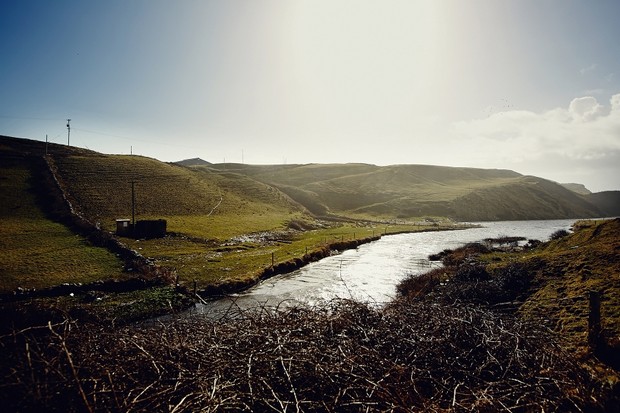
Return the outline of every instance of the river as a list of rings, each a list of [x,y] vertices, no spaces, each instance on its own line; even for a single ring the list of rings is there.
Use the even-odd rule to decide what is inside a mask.
[[[423,232],[383,236],[380,240],[331,256],[287,274],[275,276],[242,293],[203,305],[198,305],[190,312],[215,315],[233,309],[244,309],[267,306],[308,304],[314,305],[336,298],[349,298],[379,304],[387,302],[395,296],[397,283],[409,274],[418,274],[428,271],[434,263],[428,262],[428,255],[447,249],[454,249],[467,243],[505,236],[518,236],[545,241],[556,231],[562,229],[569,230],[575,220],[515,221],[486,222],[476,223],[481,227],[462,230]]]

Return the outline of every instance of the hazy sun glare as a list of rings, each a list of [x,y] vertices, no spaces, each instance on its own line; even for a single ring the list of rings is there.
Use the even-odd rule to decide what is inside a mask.
[[[380,164],[416,163],[505,168],[561,181],[572,179],[600,188],[616,188],[620,161],[618,122],[610,100],[620,92],[620,61],[617,44],[619,3],[612,1],[457,0],[375,1],[358,0],[306,1],[181,1],[173,6],[160,0],[110,1],[104,3],[64,2],[57,4],[38,3],[35,8],[16,3],[0,17],[0,45],[5,59],[0,82],[5,98],[0,106],[0,133],[61,141],[67,117],[73,118],[73,143],[103,152],[139,153],[168,161],[199,156],[214,162],[243,160],[250,163],[363,162]],[[589,171],[583,180],[576,171]]]

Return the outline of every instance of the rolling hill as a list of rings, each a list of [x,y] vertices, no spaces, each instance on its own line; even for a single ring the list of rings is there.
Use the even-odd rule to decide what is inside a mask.
[[[170,223],[167,230],[205,238],[234,236],[238,234],[279,228],[285,222],[308,213],[321,217],[344,217],[358,219],[408,219],[437,216],[466,221],[577,218],[617,215],[619,191],[595,194],[578,193],[557,183],[539,177],[525,176],[511,170],[449,167],[425,165],[318,164],[284,165],[208,164],[198,158],[178,163],[165,163],[154,159],[132,155],[106,155],[83,149],[50,144],[47,148],[49,161],[76,210],[91,221],[100,223],[104,229],[113,229],[115,219],[131,217],[132,185],[134,190],[136,219],[165,218]],[[24,139],[1,137],[0,142],[0,155],[7,158],[14,155],[40,157],[45,153],[46,143]]]
[[[211,165],[211,163],[200,158],[191,158],[193,159],[188,159],[176,162],[174,163],[181,166],[194,166]]]
[[[35,154],[40,154],[40,145],[18,140],[8,142],[4,138],[0,138],[0,294],[14,291],[19,288],[44,288],[65,283],[91,282],[103,279],[124,279],[128,276],[123,271],[123,262],[118,256],[104,248],[94,246],[83,236],[78,235],[65,225],[50,217],[50,204],[43,194],[41,188],[43,180],[39,172],[44,164]],[[56,148],[67,153],[84,153],[79,150]]]
[[[593,193],[586,195],[586,199],[604,213],[605,216],[616,217],[620,216],[620,191],[602,191],[604,192]]]
[[[266,166],[231,164],[215,164],[208,168],[243,174],[276,187],[317,215],[333,215],[362,218],[399,218],[404,219],[426,216],[441,216],[468,221],[542,219],[583,218],[613,215],[613,195],[606,195],[600,202],[597,194],[579,194],[557,183],[537,177],[525,176],[509,170],[448,167],[425,165],[403,165],[379,166],[364,164],[324,165],[319,164]]]
[[[107,155],[91,151],[60,145],[49,144],[47,161],[54,171],[59,182],[76,212],[105,229],[114,230],[116,218],[130,218],[132,213],[132,181],[134,190],[136,219],[167,219],[169,231],[204,238],[226,238],[244,233],[280,228],[286,221],[304,214],[304,208],[273,187],[241,174],[217,173],[207,170],[197,170],[140,156],[130,155]],[[24,139],[0,137],[0,156],[4,159],[18,157],[28,163],[29,169],[45,167],[45,163],[26,161],[41,158],[45,153],[45,143]]]

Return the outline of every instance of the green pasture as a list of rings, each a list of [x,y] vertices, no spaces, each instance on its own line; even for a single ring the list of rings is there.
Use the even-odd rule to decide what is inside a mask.
[[[113,254],[104,249],[91,246],[81,237],[76,235],[65,226],[47,219],[38,206],[30,184],[30,173],[27,165],[23,163],[15,163],[0,168],[0,266],[0,292],[10,292],[19,287],[26,288],[44,288],[66,283],[84,283],[97,280],[123,277],[122,262]]]
[[[235,237],[223,242],[211,242],[204,240],[175,237],[147,240],[136,240],[124,239],[131,247],[146,256],[152,258],[161,265],[177,269],[180,284],[191,285],[196,281],[198,287],[204,287],[210,284],[217,284],[232,280],[253,280],[265,269],[283,262],[286,262],[338,242],[362,239],[385,234],[437,229],[435,226],[411,225],[366,225],[340,224],[335,226],[307,231],[281,231],[268,234],[267,240],[261,238],[261,234],[244,233],[248,236]]]

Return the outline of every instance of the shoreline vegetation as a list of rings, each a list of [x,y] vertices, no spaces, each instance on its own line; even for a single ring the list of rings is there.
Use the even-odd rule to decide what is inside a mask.
[[[164,323],[135,323],[123,325],[58,313],[49,321],[0,334],[0,349],[6,357],[0,362],[1,394],[7,406],[16,410],[77,411],[305,411],[542,411],[615,411],[620,400],[619,351],[620,314],[619,255],[620,219],[576,223],[574,233],[556,233],[549,242],[518,248],[500,248],[476,243],[441,253],[442,268],[402,281],[397,299],[382,308],[349,300],[335,300],[324,306],[245,310],[216,320],[203,316],[174,318]],[[587,301],[582,299],[590,289],[601,292],[601,325],[595,345],[591,342]]]
[[[196,291],[202,298],[215,299],[228,294],[238,293],[246,290],[274,276],[288,273],[332,255],[350,249],[355,249],[361,245],[379,240],[383,236],[387,236],[408,233],[437,231],[460,230],[474,227],[467,224],[452,224],[444,226],[439,225],[435,227],[419,229],[411,229],[399,230],[397,226],[392,232],[361,238],[356,238],[345,241],[343,235],[340,241],[332,242],[306,253],[300,256],[294,257],[288,260],[279,262],[259,270],[257,276],[241,281],[230,280],[226,281],[220,285],[210,285],[202,289]]]
[[[349,228],[348,236],[353,238],[346,240],[342,226],[335,228],[341,235],[329,241],[327,235],[323,236],[321,243],[317,249],[301,251],[299,256],[291,256],[290,252],[286,253],[287,260],[276,260],[272,252],[272,264],[248,274],[243,278],[228,278],[216,284],[210,284],[198,289],[195,281],[180,280],[178,274],[172,268],[160,266],[154,258],[142,256],[138,251],[130,249],[107,233],[86,224],[77,217],[80,228],[98,233],[89,232],[88,238],[111,249],[125,259],[125,268],[136,275],[127,279],[98,280],[90,283],[69,283],[43,288],[19,288],[13,291],[0,294],[0,305],[6,304],[5,308],[10,308],[13,304],[19,308],[19,302],[41,301],[32,307],[42,311],[49,306],[49,310],[60,309],[66,312],[72,312],[96,318],[111,312],[107,307],[122,304],[136,307],[124,312],[111,311],[116,324],[122,324],[175,312],[188,308],[201,301],[218,299],[224,296],[244,291],[271,277],[291,272],[313,262],[348,249],[354,249],[361,245],[379,240],[382,236],[406,233],[453,230],[460,230],[474,227],[469,224],[436,224],[430,227],[422,226],[392,225],[390,232],[386,226],[383,234],[358,238],[354,237],[361,229]],[[152,299],[151,295],[158,295],[167,290],[168,299],[161,301]],[[316,237],[310,237],[313,244]],[[260,251],[260,246],[252,248]],[[304,240],[303,231],[300,239]],[[259,236],[266,237],[264,232]],[[171,300],[177,304],[171,305]],[[290,241],[284,245],[291,245]]]

